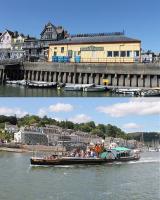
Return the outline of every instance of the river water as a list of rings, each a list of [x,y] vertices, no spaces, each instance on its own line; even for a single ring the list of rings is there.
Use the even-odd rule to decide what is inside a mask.
[[[81,165],[75,166],[37,167],[39,166],[31,167],[29,161],[30,155],[28,154],[5,153],[1,151],[0,156],[0,200],[108,200],[160,200],[160,153],[154,152],[143,153],[139,162],[135,162],[108,164],[97,166],[83,166]]]
[[[29,88],[21,86],[11,85],[0,85],[0,97],[116,97],[123,96],[125,95],[120,95],[114,94],[108,91],[104,92],[84,92],[70,91],[58,90],[54,88],[47,89],[39,88]]]

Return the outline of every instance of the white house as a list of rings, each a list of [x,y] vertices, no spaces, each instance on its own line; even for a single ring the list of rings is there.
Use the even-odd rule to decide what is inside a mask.
[[[0,49],[11,49],[12,47],[13,41],[14,43],[14,38],[17,37],[17,32],[13,32],[9,30],[6,30],[5,33],[4,31],[0,37]]]
[[[37,144],[42,145],[46,145],[47,147],[48,143],[48,139],[46,135],[37,130],[31,131],[33,130],[26,130],[25,128],[21,128],[20,131],[19,131],[16,133],[14,133],[14,142],[17,143],[25,144],[30,145],[35,145]]]
[[[23,131],[22,129],[18,131],[19,132],[14,133],[14,142],[17,143],[22,143],[24,139],[23,136],[24,136]]]
[[[152,63],[154,59],[154,53],[150,51],[146,51],[148,52],[142,52],[141,56],[142,62],[143,63]]]
[[[0,35],[0,60],[7,59],[16,59],[23,58],[25,55],[25,51],[23,49],[25,37],[23,34],[19,34],[16,30],[16,32],[9,31],[11,30],[7,30],[1,34]]]
[[[19,129],[17,125],[13,125],[8,123],[5,123],[5,131],[6,131],[10,133],[14,133],[18,131]]]

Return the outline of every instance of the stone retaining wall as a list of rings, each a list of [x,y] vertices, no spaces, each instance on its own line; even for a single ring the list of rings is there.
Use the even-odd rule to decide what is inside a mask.
[[[29,63],[25,62],[21,67],[6,67],[0,66],[0,78],[1,82],[8,78],[12,80],[17,80],[22,79],[40,81],[71,83],[87,84],[88,83],[103,84],[103,79],[108,79],[111,86],[135,87],[160,87],[160,64],[120,64],[122,63],[116,64],[103,64],[99,63],[95,64],[88,64],[82,63],[78,64],[64,63]]]

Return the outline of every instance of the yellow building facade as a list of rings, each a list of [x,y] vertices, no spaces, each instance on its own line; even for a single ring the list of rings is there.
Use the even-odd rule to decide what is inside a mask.
[[[102,36],[74,37],[60,41],[56,42],[55,42],[49,46],[49,62],[63,62],[67,61],[70,62],[93,63],[129,63],[140,62],[141,58],[141,41],[139,40],[128,38],[126,36],[118,35],[106,35]],[[69,58],[66,61],[65,58]],[[63,59],[64,56],[64,61]]]

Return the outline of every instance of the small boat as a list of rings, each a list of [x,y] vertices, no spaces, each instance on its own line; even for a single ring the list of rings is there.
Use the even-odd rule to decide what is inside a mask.
[[[18,84],[18,81],[14,81],[16,80],[11,81],[7,80],[6,83],[7,84],[11,84],[15,85]]]
[[[159,97],[160,95],[160,90],[156,89],[150,89],[148,90],[143,90],[140,94],[141,96],[146,97]]]
[[[117,89],[113,89],[113,92],[120,94],[125,94],[123,95],[128,94],[133,96],[137,95],[136,96],[140,94],[141,90],[142,89],[136,88],[115,88]]]
[[[43,82],[31,81],[27,83],[27,86],[31,88],[54,88],[58,85],[57,84],[56,82]]]
[[[95,84],[66,84],[65,88],[63,89],[66,91],[83,91],[84,88],[88,88],[94,85]]]
[[[93,85],[89,87],[84,87],[83,90],[85,92],[103,92],[107,90],[107,87],[106,86],[98,85]]]
[[[65,91],[82,91],[82,87],[79,85],[66,85],[64,88]]]

